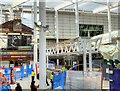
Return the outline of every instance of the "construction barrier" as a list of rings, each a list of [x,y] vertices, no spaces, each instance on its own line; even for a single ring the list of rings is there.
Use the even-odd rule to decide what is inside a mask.
[[[66,76],[66,71],[56,74],[54,74],[53,81],[53,89],[59,89],[57,88],[61,89],[59,88],[64,89]]]
[[[32,65],[25,65],[27,66],[22,66],[19,68],[15,69],[15,74],[14,72],[15,76],[15,80],[21,79],[25,77],[26,77],[31,74],[33,67],[32,69]]]
[[[14,78],[13,78],[15,81],[19,79],[23,78],[31,74],[33,67],[33,65],[28,65],[24,66],[19,66],[12,68],[13,70],[13,74],[12,74]],[[3,68],[5,69],[0,69],[1,72],[6,76],[7,80],[7,82],[10,82],[11,78],[10,80],[11,72],[11,68]]]
[[[110,91],[120,91],[120,69],[113,68],[115,69],[110,69],[111,73],[109,74],[110,82]]]
[[[16,66],[18,67],[14,67],[14,79],[15,81],[21,78],[21,66]]]
[[[10,82],[10,73],[11,69],[9,68],[4,68],[4,72],[3,73],[6,77],[7,78],[7,82]]]
[[[15,81],[19,79],[23,78],[31,74],[33,67],[33,65],[27,65],[25,66],[19,66],[12,68],[8,68],[0,69],[0,73],[1,72],[6,76],[7,80],[8,83],[11,83],[11,80],[15,80]],[[0,86],[0,91],[10,91],[7,89],[10,89],[10,84],[5,84],[6,85],[3,84],[1,85]],[[13,77],[13,78],[12,79],[12,77]]]
[[[8,84],[0,86],[0,91],[9,91],[11,89],[10,84]]]
[[[24,66],[21,66],[21,78],[24,78]]]
[[[66,82],[65,89],[101,89],[102,85],[101,84],[102,80],[101,82],[102,78],[102,73],[100,72],[89,72],[91,71],[87,72],[81,71],[76,71],[68,70],[67,73]]]

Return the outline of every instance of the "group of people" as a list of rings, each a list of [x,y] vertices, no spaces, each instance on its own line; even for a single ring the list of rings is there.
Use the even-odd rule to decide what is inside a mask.
[[[35,80],[34,82],[35,77],[35,73],[33,69],[31,75],[31,82],[30,87],[31,91],[37,91],[37,89],[39,86],[40,85],[35,85]],[[15,91],[22,91],[22,86],[21,88],[20,83],[15,84],[18,86],[15,87]],[[48,87],[49,85],[49,84],[47,80],[47,79],[46,77],[46,83]],[[39,76],[38,75],[38,77],[39,77]]]
[[[7,85],[8,86],[9,85],[10,86],[7,81],[7,77],[1,72],[0,73],[0,86],[3,85]],[[21,88],[20,83],[17,83],[17,86],[15,87],[15,91],[22,91],[22,86]],[[9,91],[11,91],[11,88],[9,88]]]
[[[36,87],[34,79],[35,78],[35,74],[34,70],[32,70],[31,77],[32,81],[31,82],[31,86],[30,84],[31,91],[37,91],[37,89],[39,86],[38,84]]]
[[[33,70],[32,71],[31,75],[32,79],[30,86],[31,91],[37,91],[37,89],[39,86],[40,85],[36,86],[35,83],[34,79],[35,75],[35,74]],[[15,84],[18,86],[15,87],[15,91],[23,91],[21,86],[20,83]]]
[[[31,82],[30,87],[31,91],[37,91],[37,89],[39,86],[40,85],[36,86],[35,84],[34,77],[35,79],[35,74],[34,70],[32,70],[31,77]],[[22,86],[21,88],[20,83],[15,84],[18,86],[15,87],[15,91],[22,91]]]
[[[53,90],[53,83],[54,73],[53,71],[50,75],[51,87]],[[65,65],[63,65],[61,70],[62,72],[66,70],[66,69]],[[58,74],[60,71],[59,69]],[[65,79],[66,81],[66,78]]]
[[[39,86],[40,85],[36,86],[35,83],[35,81],[32,81],[30,86],[31,90],[32,91],[37,91],[37,89]],[[22,86],[21,88],[20,83],[17,83],[17,86],[15,87],[15,91],[22,91]]]
[[[53,88],[53,82],[54,72],[51,72],[50,76],[51,88],[52,90]],[[33,71],[32,69],[31,78],[33,83],[35,83],[34,79],[35,75],[34,69]],[[63,65],[61,70],[62,72],[66,70],[66,69],[65,65]],[[31,87],[32,86],[37,89],[39,86],[36,86],[31,83]],[[46,78],[46,83],[48,87],[49,85],[49,84],[47,80],[47,75]],[[37,78],[39,79],[39,74],[37,74]],[[33,91],[37,91],[35,90],[30,90]]]
[[[31,74],[31,84],[30,84],[31,91],[37,91],[37,89],[39,87],[39,85],[35,85],[35,82],[34,79],[35,79],[35,73],[33,69]],[[54,77],[54,72],[51,72],[51,74],[50,74],[51,89],[53,89],[53,77]],[[22,87],[20,86],[20,83],[18,83],[16,84],[17,86],[15,87],[15,91],[22,91]],[[1,74],[1,72],[0,72],[0,77],[3,77],[4,78],[3,83],[0,83],[0,84],[3,84],[4,83],[5,84],[7,81],[6,77],[3,74]],[[49,86],[49,84],[47,79],[47,76],[46,76],[46,84],[47,84],[47,86]],[[65,66],[62,67],[62,69],[61,69],[62,71],[66,70]],[[37,79],[39,80],[39,74],[37,74]],[[0,81],[1,82],[1,81]]]
[[[34,77],[35,79],[35,74],[34,70],[32,70],[31,77],[32,80],[30,88],[31,88],[31,91],[37,91],[37,89],[39,86],[40,85],[36,86],[35,84]],[[47,75],[46,78],[46,83],[48,87],[49,85],[47,78]],[[37,74],[37,78],[39,81],[39,74]]]

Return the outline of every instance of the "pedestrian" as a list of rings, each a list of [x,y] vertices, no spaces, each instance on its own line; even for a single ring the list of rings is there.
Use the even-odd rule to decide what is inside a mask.
[[[32,91],[37,91],[37,89],[39,86],[40,85],[36,86],[35,84],[35,81],[32,81],[30,86],[31,90]]]
[[[66,70],[67,70],[65,66],[66,65],[63,65],[61,71],[62,69],[62,71],[64,74],[64,86],[66,83]]]
[[[46,77],[46,83],[48,87],[49,85],[47,78],[47,74]]]
[[[1,84],[6,85],[7,83],[7,78],[3,73],[3,83]]]
[[[15,91],[22,91],[22,86],[21,88],[20,83],[15,84],[17,85],[15,89]]]
[[[53,71],[50,75],[51,87],[53,90],[53,79],[54,75],[53,77],[54,73]]]
[[[49,85],[47,78],[47,74],[46,77],[46,83],[48,87]],[[39,80],[39,72],[37,75],[37,79]]]
[[[3,75],[0,69],[0,87],[2,85],[4,80]]]
[[[31,77],[32,79],[32,83],[34,80],[35,74],[34,70],[32,70]]]
[[[65,65],[63,65],[61,70],[63,71],[61,72],[66,71],[66,69]]]

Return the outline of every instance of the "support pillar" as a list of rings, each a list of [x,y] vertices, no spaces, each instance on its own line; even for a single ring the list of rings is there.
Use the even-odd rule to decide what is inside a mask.
[[[89,44],[89,70],[92,71],[92,45],[91,47],[92,43],[90,39]]]
[[[76,0],[75,7],[75,17],[76,29],[76,37],[79,37],[79,14],[78,9],[79,11],[78,6],[78,0]]]
[[[57,66],[59,66],[59,59],[57,59]]]
[[[83,57],[83,64],[84,70],[83,68],[84,72],[87,71],[87,61],[86,60],[87,54],[84,50]]]
[[[56,34],[56,44],[57,44],[57,48],[58,48],[58,43],[59,43],[59,28],[58,28],[58,10],[55,10],[55,34]],[[59,66],[59,59],[57,59],[57,66]],[[58,50],[57,51],[58,51]],[[57,52],[58,53],[58,52]]]
[[[48,54],[48,49],[47,52],[46,59],[47,65],[47,69],[48,67],[48,63],[49,59]]]
[[[41,27],[39,33],[39,88],[42,89],[46,89],[46,30],[45,32],[43,27]],[[46,17],[45,4],[45,0],[39,0],[39,20],[41,21],[42,25],[42,26],[46,26]]]
[[[71,63],[71,58],[72,57],[68,56],[68,63],[69,67],[71,64],[70,61]]]
[[[92,54],[90,50],[89,53],[89,70],[92,71]]]
[[[108,8],[107,11],[108,9],[108,24],[109,36],[109,42],[111,43],[112,38],[111,33],[112,28],[111,27],[111,16],[110,9],[110,5],[109,0],[107,0],[107,4]]]
[[[37,51],[37,32],[35,24],[34,25],[34,36],[33,34],[34,42],[34,58],[33,56],[34,60],[33,69],[34,69],[35,75],[37,75],[36,72],[36,64],[38,59],[37,56],[38,56]],[[34,0],[34,22],[37,22],[37,0]]]

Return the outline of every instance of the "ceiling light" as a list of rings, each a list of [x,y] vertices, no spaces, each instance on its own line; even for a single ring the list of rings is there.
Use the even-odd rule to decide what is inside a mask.
[[[43,25],[42,24],[41,21],[38,21],[37,24],[39,26]]]

